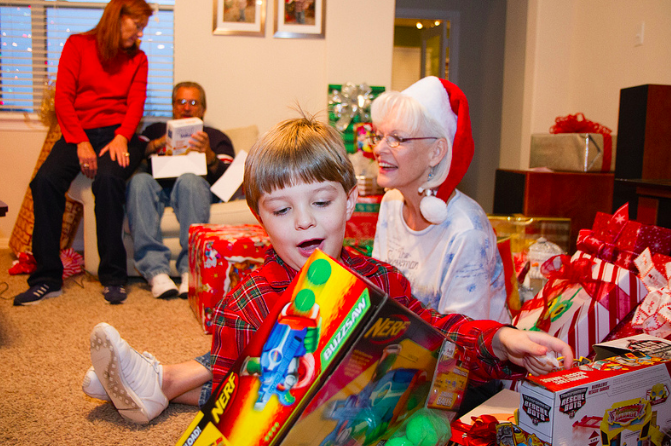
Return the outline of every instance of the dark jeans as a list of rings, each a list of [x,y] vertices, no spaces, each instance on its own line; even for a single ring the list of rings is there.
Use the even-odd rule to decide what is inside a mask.
[[[63,216],[65,209],[65,194],[80,170],[76,144],[69,144],[62,138],[54,144],[50,153],[30,183],[33,198],[35,221],[33,230],[32,249],[38,268],[29,277],[28,284],[32,286],[43,283],[58,287],[62,286],[63,265],[60,259],[60,241]],[[98,275],[102,286],[125,285],[127,279],[126,266],[126,253],[122,241],[126,181],[142,160],[143,145],[136,136],[127,144],[130,155],[130,165],[123,169],[116,161],[112,161],[108,153],[97,159],[98,169],[92,184],[92,190],[95,197],[95,208],[98,250],[100,257]],[[93,148],[97,154],[114,138],[116,126],[85,130]]]

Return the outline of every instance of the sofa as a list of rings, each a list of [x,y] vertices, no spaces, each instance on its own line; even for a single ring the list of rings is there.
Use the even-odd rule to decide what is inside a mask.
[[[91,189],[92,181],[80,173],[73,182],[68,192],[69,197],[83,204],[84,269],[91,274],[97,275],[99,259],[96,236],[96,223],[94,211],[94,199]],[[235,200],[230,202],[213,204],[211,208],[211,214],[210,223],[231,225],[250,224],[256,224],[257,221],[244,200]],[[179,225],[172,208],[166,207],[161,223],[161,229],[165,245],[171,249],[171,276],[180,277],[175,267],[176,258],[180,251],[179,236]],[[241,149],[248,152],[258,137],[258,129],[256,125],[223,130],[230,138],[237,154]],[[127,254],[127,270],[129,276],[140,276],[135,267],[133,257],[134,251],[127,220],[124,225],[123,241]]]

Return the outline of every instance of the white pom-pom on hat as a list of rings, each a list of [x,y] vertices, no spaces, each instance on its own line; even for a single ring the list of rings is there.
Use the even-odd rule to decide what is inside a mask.
[[[439,224],[446,220],[448,215],[447,210],[447,203],[434,195],[425,195],[420,202],[420,212],[425,219],[432,224]]]
[[[473,158],[474,146],[467,100],[463,92],[454,84],[446,80],[431,76],[420,80],[406,89],[401,93],[412,97],[424,106],[434,120],[444,127],[446,133],[451,139],[451,149],[446,156],[449,168],[445,174],[445,178],[436,191],[427,191],[427,195],[420,201],[420,210],[425,219],[434,224],[442,223],[447,217],[447,201],[458,184],[465,174]]]

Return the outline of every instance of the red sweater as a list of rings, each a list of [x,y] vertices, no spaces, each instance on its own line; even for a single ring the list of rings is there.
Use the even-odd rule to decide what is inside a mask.
[[[123,55],[118,68],[114,73],[106,72],[101,65],[98,55],[95,35],[75,34],[68,38],[63,48],[58,67],[55,95],[55,109],[62,133],[68,143],[77,143],[89,140],[83,130],[121,124],[114,134],[120,134],[130,140],[142,118],[146,96],[148,65],[147,57],[143,51],[137,51],[133,57]]]

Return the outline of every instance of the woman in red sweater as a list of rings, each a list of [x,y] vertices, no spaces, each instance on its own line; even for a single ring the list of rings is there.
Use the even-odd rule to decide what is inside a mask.
[[[146,54],[139,49],[140,39],[152,13],[151,7],[143,0],[111,0],[96,27],[87,32],[70,36],[63,47],[57,75],[55,98],[55,109],[63,136],[55,145],[30,184],[34,203],[35,220],[32,247],[38,269],[28,278],[29,289],[15,297],[14,305],[35,304],[45,298],[61,295],[63,265],[60,259],[60,238],[66,192],[79,171],[93,180],[92,187],[95,198],[98,250],[100,255],[99,278],[103,286],[105,299],[113,304],[124,302],[126,295],[126,253],[121,239],[125,197],[125,182],[142,158],[142,147],[135,133],[143,113],[146,94],[148,64]]]

